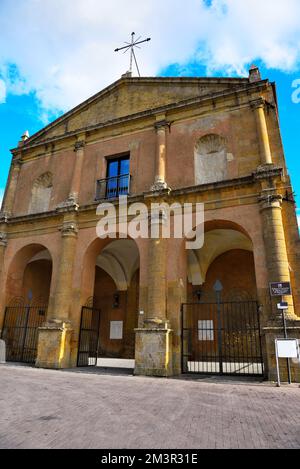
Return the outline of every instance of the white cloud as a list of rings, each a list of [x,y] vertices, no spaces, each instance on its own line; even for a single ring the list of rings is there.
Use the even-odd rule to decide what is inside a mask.
[[[297,209],[296,211],[298,224],[299,231],[300,233],[300,209]]]
[[[144,46],[142,52],[138,51],[142,75],[156,75],[162,67],[175,62],[183,64],[196,57],[202,65],[206,65],[210,74],[222,70],[228,73],[244,74],[246,65],[259,58],[269,67],[290,71],[298,66],[300,55],[300,0],[214,0],[210,2],[198,0],[142,0],[112,0],[108,2],[102,0],[0,0],[0,74],[5,80],[8,93],[22,93],[35,92],[45,111],[65,110],[75,105],[120,77],[128,69],[128,55],[113,53],[114,49],[130,38],[131,31],[152,37],[152,42]],[[15,64],[17,68],[11,68],[8,64]]]
[[[4,189],[0,189],[0,211],[1,209],[2,203],[4,195]]]
[[[5,82],[1,79],[0,80],[0,104],[5,103],[6,99],[6,86]]]

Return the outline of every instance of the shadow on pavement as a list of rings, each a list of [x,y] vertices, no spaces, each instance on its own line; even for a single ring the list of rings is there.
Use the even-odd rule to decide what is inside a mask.
[[[64,370],[62,371],[66,371],[76,373],[91,374],[104,375],[125,376],[134,376],[134,371],[135,370],[126,368],[104,367],[83,367],[79,368],[76,368]]]

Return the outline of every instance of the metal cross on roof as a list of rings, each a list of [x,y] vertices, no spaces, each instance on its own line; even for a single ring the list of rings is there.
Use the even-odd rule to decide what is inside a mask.
[[[136,40],[135,38],[135,34],[136,33],[132,32],[131,37],[131,43],[125,42],[126,46],[119,48],[115,49],[115,52],[120,52],[118,51],[124,50],[124,54],[130,50],[130,65],[129,72],[132,73],[133,63],[133,59],[134,59],[137,70],[139,77],[141,76],[136,57],[134,48],[138,48],[140,49],[139,45],[149,41],[152,39],[150,38],[145,39],[140,41],[141,37],[140,35]]]

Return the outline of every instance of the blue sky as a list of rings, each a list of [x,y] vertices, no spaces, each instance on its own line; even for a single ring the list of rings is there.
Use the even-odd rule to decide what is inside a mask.
[[[114,49],[129,39],[132,30],[153,38],[138,54],[142,75],[149,76],[246,76],[249,66],[254,62],[260,66],[262,76],[276,82],[277,86],[282,134],[287,162],[300,208],[300,169],[299,165],[300,145],[299,133],[300,125],[300,4],[299,0],[213,0],[190,0],[186,2],[179,0],[132,0],[127,4],[122,0],[112,0],[109,4],[95,0],[0,0],[0,199],[5,186],[11,157],[9,149],[15,147],[24,130],[29,130],[30,136],[52,120],[120,77],[128,67],[128,56],[114,53]]]

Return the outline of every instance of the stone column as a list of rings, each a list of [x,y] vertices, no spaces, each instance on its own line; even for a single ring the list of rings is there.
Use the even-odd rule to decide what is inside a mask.
[[[160,324],[166,322],[166,248],[167,250],[166,241],[167,240],[160,237],[159,239],[149,239],[149,255],[148,278],[148,312],[145,321],[151,322],[155,322]]]
[[[144,320],[144,327],[136,330],[135,375],[162,376],[169,376],[173,374],[172,365],[172,333],[166,315],[166,271],[167,249],[167,240],[160,235],[158,239],[149,239],[148,269],[148,307],[147,314]],[[154,222],[160,225],[164,218],[159,216]]]
[[[78,206],[69,207],[61,207],[57,210],[65,212],[63,223],[61,230],[62,240],[59,269],[56,284],[54,300],[52,301],[48,311],[48,321],[39,331],[37,367],[50,368],[66,368],[70,367],[72,325],[70,319],[70,310],[72,302],[72,289],[74,265],[78,231],[76,218]]]
[[[286,244],[282,218],[282,195],[262,195],[260,200],[261,206],[261,212],[263,220],[263,231],[266,253],[269,282],[290,282],[289,262],[288,261]],[[290,307],[289,312],[289,316],[294,319],[294,309],[292,299],[293,298],[289,297],[284,300],[289,301]],[[277,307],[273,314],[277,315]],[[275,303],[278,303],[278,299],[275,299]]]
[[[4,271],[4,264],[5,252],[7,244],[7,236],[5,231],[0,231],[0,289],[2,293],[0,296],[0,334],[1,336],[1,331],[3,327],[4,314],[5,310],[5,303],[4,305],[5,298],[4,277],[3,279]]]
[[[266,253],[269,282],[290,282],[290,274],[285,237],[282,218],[282,195],[271,194],[262,196],[260,200],[263,223],[263,233]],[[264,339],[264,344],[265,362],[267,366],[267,372],[269,380],[276,380],[275,338],[283,337],[283,327],[282,314],[277,308],[277,304],[281,301],[280,297],[271,298],[269,305],[265,303],[264,307],[268,309],[265,326],[263,327]],[[285,314],[289,338],[300,338],[300,321],[294,312],[293,296],[282,297],[289,305],[289,310]],[[282,379],[286,380],[287,373],[286,366],[286,359],[281,362]],[[291,364],[292,368],[293,379],[299,381],[298,367]]]
[[[8,216],[12,215],[15,197],[17,188],[18,180],[21,167],[21,163],[19,158],[17,159],[14,158],[12,161],[9,178],[7,187],[3,203],[2,213]]]
[[[261,98],[251,102],[251,106],[254,111],[257,125],[258,136],[260,149],[261,161],[261,165],[273,164],[270,146],[270,144],[267,126],[265,114],[265,102],[263,98]]]
[[[71,186],[69,197],[71,199],[78,201],[80,190],[82,170],[84,158],[85,137],[83,134],[78,140],[75,145],[74,150],[76,154]]]
[[[158,116],[155,126],[157,138],[156,147],[155,177],[154,184],[151,189],[156,191],[166,189],[168,188],[166,181],[166,157],[167,153],[166,138],[166,133],[170,127],[170,123],[166,121],[165,116]]]

